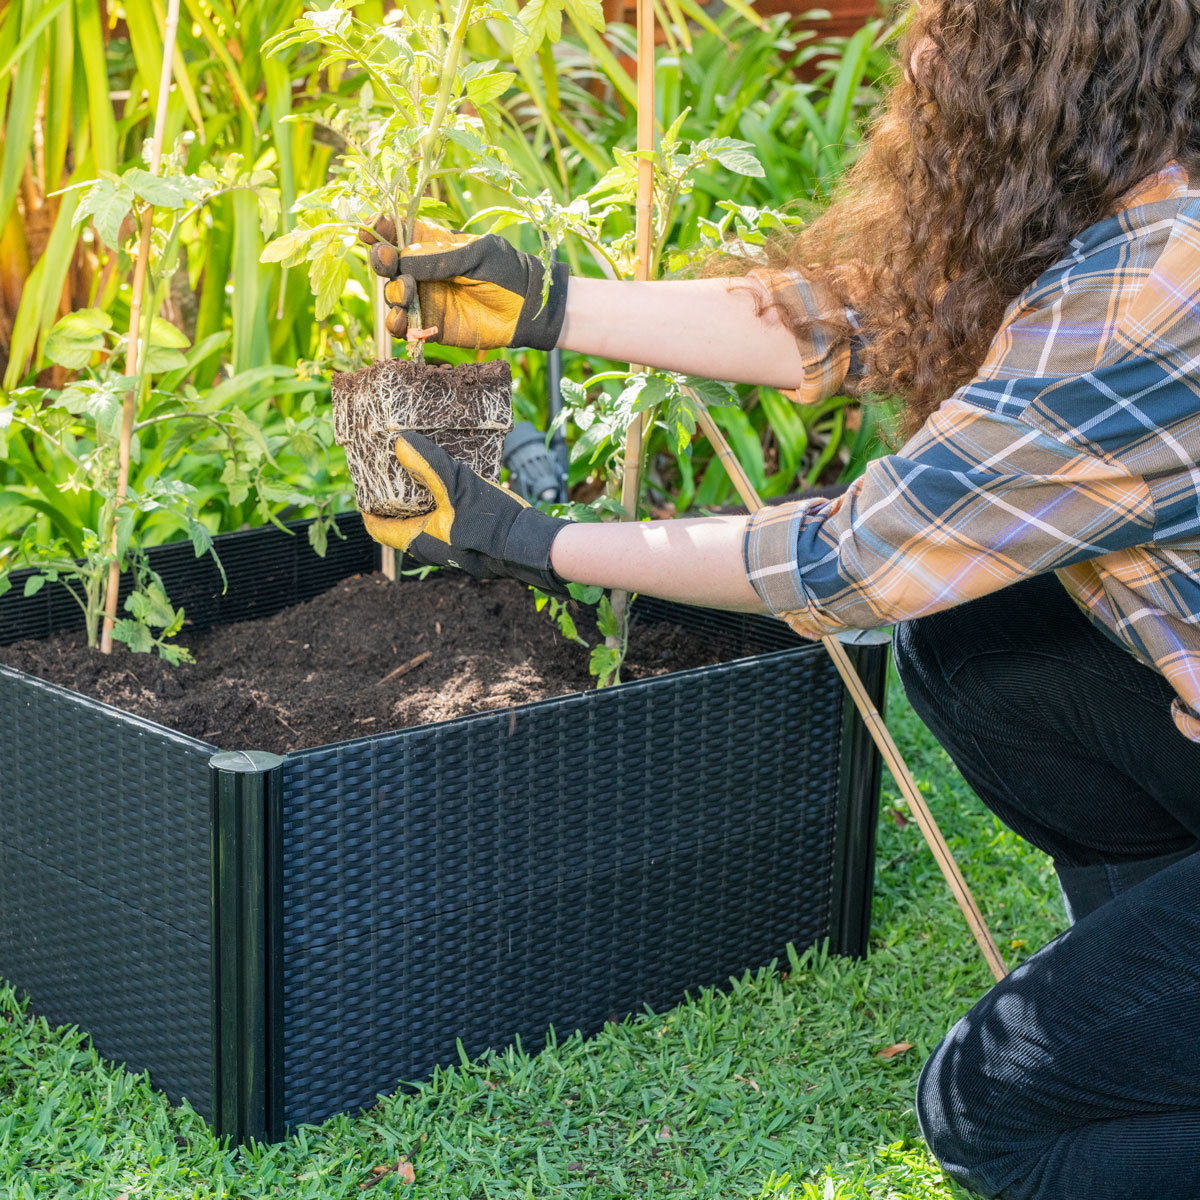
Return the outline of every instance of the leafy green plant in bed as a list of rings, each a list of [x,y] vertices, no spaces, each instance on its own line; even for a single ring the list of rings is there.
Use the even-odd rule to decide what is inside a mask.
[[[278,367],[252,368],[202,392],[186,382],[197,363],[228,340],[223,332],[193,346],[181,329],[155,314],[176,265],[181,236],[208,203],[230,193],[247,192],[254,198],[264,228],[273,227],[279,208],[270,173],[242,170],[236,157],[199,175],[182,172],[183,148],[158,176],[138,167],[94,181],[75,205],[76,221],[91,219],[112,249],[120,249],[149,207],[154,214],[147,287],[149,297],[138,329],[122,330],[109,312],[96,307],[68,313],[50,331],[45,350],[50,360],[76,376],[62,388],[27,387],[14,390],[0,411],[0,433],[6,446],[17,447],[16,470],[26,474],[16,494],[36,514],[0,562],[0,591],[9,590],[12,570],[33,568],[24,588],[30,595],[49,582],[62,582],[81,606],[89,645],[98,646],[105,584],[113,560],[132,571],[135,584],[113,636],[139,651],[156,650],[175,663],[187,654],[170,640],[184,621],[145,559],[143,521],[153,517],[185,531],[199,556],[212,552],[212,536],[200,513],[198,488],[178,477],[173,468],[191,454],[216,453],[224,461],[219,482],[234,503],[254,495],[262,519],[278,521],[273,508],[295,490],[282,484],[277,455],[286,450],[312,462],[327,452],[329,425],[314,407],[271,441],[234,401],[259,385],[293,373]],[[130,462],[139,468],[122,501],[117,501],[118,447],[124,401],[131,391],[136,399]],[[326,510],[314,525],[313,542],[322,549],[333,518]],[[136,373],[128,373],[131,341],[140,342]],[[59,474],[38,477],[44,465],[55,467]],[[74,496],[75,504],[56,502]]]

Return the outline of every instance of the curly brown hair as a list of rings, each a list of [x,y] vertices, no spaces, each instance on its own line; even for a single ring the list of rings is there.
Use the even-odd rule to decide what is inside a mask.
[[[1116,211],[1123,196],[1174,160],[1190,170],[1200,167],[1200,0],[921,0],[899,49],[902,64],[929,38],[913,72],[905,70],[825,213],[797,234],[767,246],[768,265],[793,267],[833,287],[840,300],[858,311],[868,346],[860,390],[896,396],[904,405],[903,433],[912,433],[947,396],[976,372],[1012,300],[1061,256],[1074,235]],[[798,313],[780,311],[782,321],[798,335],[813,325]],[[727,259],[724,273],[743,273],[755,264]]]

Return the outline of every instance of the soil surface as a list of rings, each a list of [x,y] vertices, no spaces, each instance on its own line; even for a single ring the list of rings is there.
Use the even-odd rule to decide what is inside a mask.
[[[143,716],[224,749],[261,749],[279,753],[567,694],[595,686],[588,672],[589,649],[564,639],[545,613],[536,613],[531,592],[511,580],[475,581],[456,572],[393,584],[380,574],[353,576],[317,598],[265,619],[180,634],[179,641],[195,653],[196,664],[174,668],[155,656],[134,654],[119,644],[109,658],[87,647],[82,632],[0,647],[0,662]],[[629,680],[713,663],[735,655],[733,648],[667,624],[634,624],[623,678]],[[592,645],[601,640],[585,609],[575,613],[581,635]]]

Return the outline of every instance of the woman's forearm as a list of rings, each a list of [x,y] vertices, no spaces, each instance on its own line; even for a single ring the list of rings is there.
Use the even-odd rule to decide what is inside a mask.
[[[560,347],[611,359],[741,383],[789,389],[801,386],[805,369],[796,340],[772,311],[757,317],[753,296],[746,290],[748,286],[765,298],[764,287],[749,278],[649,282],[643,283],[572,277],[568,288],[565,321],[558,342]]]
[[[558,575],[568,581],[640,593],[700,606],[761,613],[768,612],[750,583],[744,567],[742,544],[747,517],[733,516],[628,523],[606,522],[584,522],[566,525],[552,542],[551,564]]]

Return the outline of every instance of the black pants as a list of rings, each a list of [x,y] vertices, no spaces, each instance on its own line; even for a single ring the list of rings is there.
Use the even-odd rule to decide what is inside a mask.
[[[1186,740],[1170,721],[1170,685],[1089,623],[1053,576],[1046,575],[969,604],[898,627],[894,645],[900,675],[910,701],[981,798],[1006,824],[1053,857],[1073,925],[985,995],[951,1031],[925,1065],[916,1107],[926,1141],[946,1172],[978,1195],[1018,1200],[1194,1200],[1200,1195],[1200,745]]]

